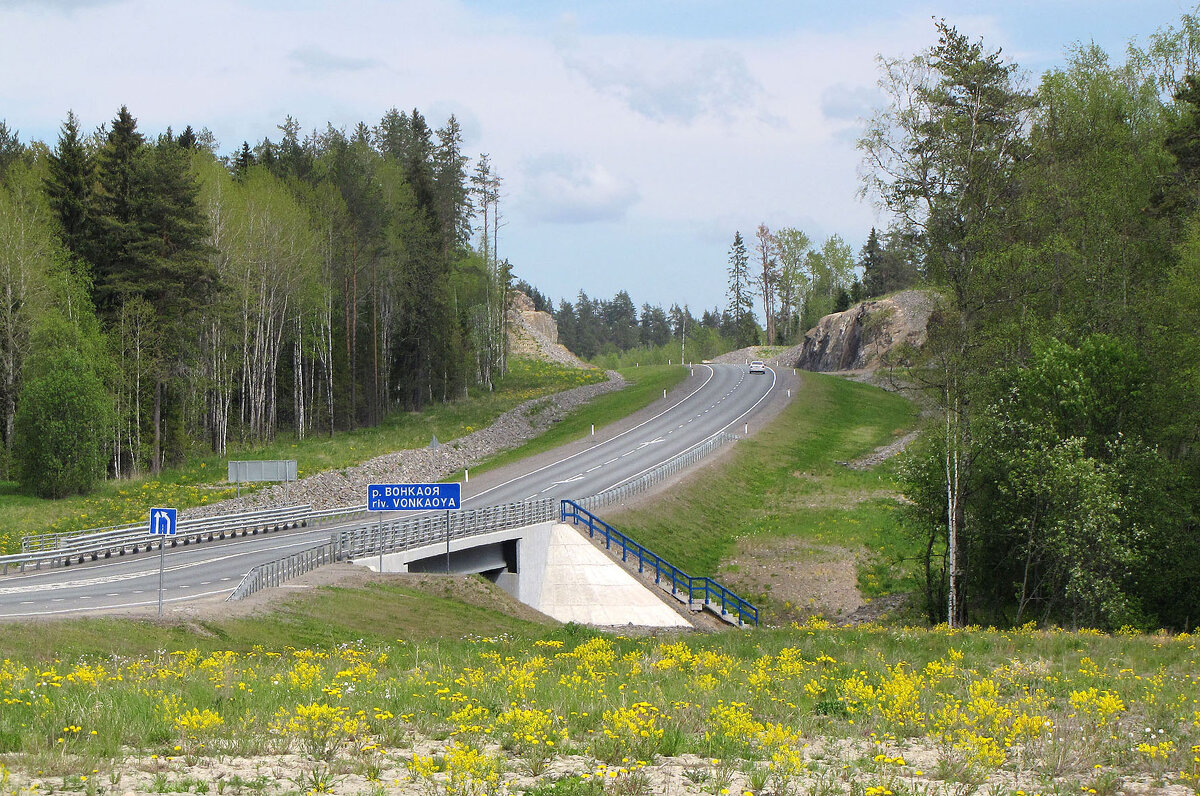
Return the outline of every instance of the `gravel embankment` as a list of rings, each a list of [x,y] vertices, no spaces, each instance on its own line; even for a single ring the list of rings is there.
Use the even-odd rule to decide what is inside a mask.
[[[502,415],[490,426],[434,448],[411,449],[393,452],[341,470],[330,470],[300,479],[287,487],[287,503],[291,505],[310,504],[317,510],[365,503],[366,485],[373,483],[398,483],[433,482],[449,474],[478,464],[496,454],[515,447],[535,437],[573,410],[600,395],[624,387],[625,380],[614,371],[608,371],[609,381],[576,388],[552,395],[527,401]],[[277,484],[241,497],[185,511],[187,517],[210,516],[284,505],[285,485]]]

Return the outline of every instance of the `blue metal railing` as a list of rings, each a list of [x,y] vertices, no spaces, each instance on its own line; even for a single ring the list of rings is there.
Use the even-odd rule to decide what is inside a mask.
[[[622,562],[628,562],[632,559],[637,560],[639,573],[653,571],[655,583],[666,588],[662,581],[666,580],[673,595],[686,592],[689,602],[699,600],[711,608],[719,608],[721,615],[736,615],[739,622],[757,625],[759,620],[757,607],[709,577],[691,576],[623,534],[572,500],[562,500],[560,506],[561,522],[587,525],[590,537],[599,532],[604,538],[605,548],[611,551],[614,545],[619,546]]]

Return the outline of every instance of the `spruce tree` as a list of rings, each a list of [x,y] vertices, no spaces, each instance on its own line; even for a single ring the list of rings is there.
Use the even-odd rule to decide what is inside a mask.
[[[182,148],[187,149],[196,149],[199,143],[196,135],[191,126],[187,125],[175,142]]]
[[[93,266],[93,298],[100,316],[111,321],[120,302],[120,286],[132,286],[130,275],[138,270],[136,250],[146,234],[139,224],[138,201],[147,198],[142,194],[139,173],[144,138],[137,130],[136,120],[126,106],[122,106],[107,135],[106,141],[98,156],[95,197],[95,210],[88,248],[89,258]]]
[[[432,155],[437,210],[445,246],[464,251],[471,237],[470,218],[473,210],[470,195],[470,188],[466,168],[469,159],[462,153],[462,131],[457,119],[451,114],[445,126],[436,132],[437,142]]]
[[[883,286],[884,276],[881,272],[882,266],[881,250],[876,229],[872,226],[867,240],[860,254],[860,264],[863,269],[863,287],[866,296],[871,297],[883,294],[886,290]]]
[[[10,166],[25,153],[25,147],[21,144],[17,131],[10,131],[5,122],[0,119],[0,182],[4,181],[4,176]]]
[[[48,172],[45,184],[47,197],[61,224],[61,237],[66,248],[80,260],[89,261],[92,254],[90,248],[91,196],[91,187],[95,166],[80,135],[79,121],[73,112],[69,112],[67,120],[63,123],[56,148],[48,157]]]
[[[734,320],[736,345],[743,347],[754,344],[756,334],[755,324],[752,313],[753,299],[748,253],[740,231],[736,231],[734,239],[730,248],[728,273],[728,285],[729,311]]]

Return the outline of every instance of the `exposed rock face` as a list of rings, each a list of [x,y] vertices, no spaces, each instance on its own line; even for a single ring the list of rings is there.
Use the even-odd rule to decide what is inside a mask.
[[[885,364],[903,364],[905,348],[919,349],[925,342],[928,321],[936,303],[935,294],[924,290],[907,290],[882,299],[863,302],[843,312],[827,315],[807,334],[794,362],[794,367],[820,372],[876,369]]]
[[[558,342],[557,324],[553,316],[548,313],[535,310],[532,300],[522,292],[513,290],[509,307],[509,355],[546,360],[571,367],[590,367]]]

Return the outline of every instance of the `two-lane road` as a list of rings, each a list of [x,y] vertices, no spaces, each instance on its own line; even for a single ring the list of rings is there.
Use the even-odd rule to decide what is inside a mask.
[[[464,488],[464,507],[477,507],[541,498],[583,498],[624,483],[721,432],[740,432],[743,424],[767,402],[777,382],[774,371],[752,375],[744,365],[697,365],[683,393],[645,420],[620,433],[593,444],[566,446],[547,464],[515,466],[516,474],[495,485],[467,484]],[[83,612],[120,611],[156,605],[158,597],[158,555],[145,554],[80,565],[0,577],[0,619]],[[163,601],[172,603],[229,594],[253,566],[326,541],[339,524],[167,549]]]

